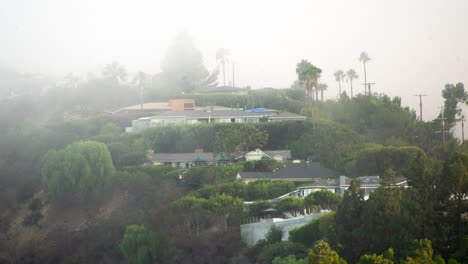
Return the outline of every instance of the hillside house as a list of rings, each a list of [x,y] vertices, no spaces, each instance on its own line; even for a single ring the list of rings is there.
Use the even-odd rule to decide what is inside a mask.
[[[281,150],[267,151],[263,151],[259,149],[256,149],[256,150],[248,152],[242,156],[244,157],[246,161],[251,161],[260,160],[265,158],[274,159],[278,161],[283,162],[286,160],[291,159],[291,152],[288,150]],[[238,157],[241,158],[243,157]]]
[[[272,172],[239,172],[237,175],[237,179],[242,181],[246,183],[257,180],[265,179],[274,180],[297,181],[312,181],[316,178],[326,178],[335,177],[339,175],[338,173],[330,169],[323,167],[317,162],[308,162],[304,163],[286,163],[280,168]]]
[[[350,184],[353,179],[345,176],[341,176],[337,178],[320,178],[314,179],[313,183],[298,187],[296,191],[290,193],[286,196],[293,196],[304,197],[308,195],[313,192],[320,190],[328,190],[334,193],[338,194],[343,195],[345,190],[347,190],[350,186]],[[365,200],[367,199],[371,193],[381,186],[382,179],[378,176],[363,176],[355,178],[361,182],[361,187],[364,191]],[[397,187],[408,188],[407,179],[402,177],[398,177],[390,186]]]
[[[255,111],[233,110],[214,110],[208,109],[206,110],[200,110],[166,111],[150,117],[143,117],[132,121],[132,126],[126,128],[126,132],[136,132],[147,128],[174,125],[212,123],[255,123],[260,122],[261,119],[265,118],[269,121],[306,120],[307,117],[285,112],[278,114],[276,112],[266,111]]]
[[[217,156],[212,152],[204,152],[200,149],[192,153],[156,153],[153,151],[148,151],[147,154],[148,159],[155,165],[159,165],[170,166],[178,168],[189,168],[195,166],[201,165],[212,166],[224,165],[230,162],[228,160],[227,158]],[[273,158],[279,161],[284,161],[291,158],[290,150],[263,151],[259,150],[258,149],[258,153],[263,153],[264,157]],[[238,159],[242,159],[244,155],[238,157]],[[249,156],[249,161],[254,159],[250,159],[251,156]],[[253,152],[257,153],[256,151]]]

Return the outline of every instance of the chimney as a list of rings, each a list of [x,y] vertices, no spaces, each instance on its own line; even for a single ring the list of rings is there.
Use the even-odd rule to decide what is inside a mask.
[[[343,186],[346,184],[346,178],[348,177],[344,176],[340,176],[339,179],[339,194],[342,195],[345,193],[343,192],[347,189]]]
[[[346,178],[348,177],[344,176],[340,176],[339,179],[339,183],[340,187],[344,186],[346,183]]]

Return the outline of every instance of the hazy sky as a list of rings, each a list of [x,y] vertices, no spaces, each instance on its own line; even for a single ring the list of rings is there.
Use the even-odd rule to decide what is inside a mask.
[[[360,77],[364,76],[362,66],[357,59],[361,51],[367,51],[372,60],[368,63],[368,80],[376,82],[375,91],[401,96],[403,104],[418,109],[418,101],[414,94],[425,93],[423,113],[426,120],[434,118],[442,101],[440,93],[446,83],[468,82],[468,0],[390,0],[296,1],[254,0],[178,1],[58,0],[0,0],[1,7],[0,12],[0,65],[10,67],[20,71],[62,74],[73,72],[78,74],[98,70],[115,59],[132,71],[141,70],[152,73],[159,73],[161,61],[174,36],[181,30],[187,30],[193,37],[197,46],[203,53],[206,66],[211,69],[216,66],[215,56],[216,50],[221,47],[229,49],[236,66],[236,84],[255,88],[268,87],[282,88],[289,87],[296,78],[295,66],[298,61],[304,58],[323,69],[322,81],[329,85],[328,98],[335,98],[339,90],[332,74],[337,70],[354,68]],[[362,78],[355,82],[355,89],[362,92]]]

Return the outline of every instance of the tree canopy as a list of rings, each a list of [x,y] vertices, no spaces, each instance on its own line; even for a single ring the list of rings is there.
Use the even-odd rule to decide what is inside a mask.
[[[217,85],[217,78],[218,72],[217,70],[211,73],[207,70],[203,63],[202,53],[196,48],[193,40],[188,33],[183,31],[176,36],[173,43],[169,48],[163,61],[161,68],[167,83],[169,89],[175,89],[187,93],[191,93],[195,90],[208,87],[212,87]]]
[[[54,150],[49,151],[45,156],[43,160],[41,172],[43,185],[49,196],[52,201],[56,201],[63,197],[80,193],[83,198],[93,193],[107,184],[109,180],[114,174],[114,168],[111,157],[106,145],[102,143],[90,141],[84,141],[71,144],[64,149],[58,151]]]

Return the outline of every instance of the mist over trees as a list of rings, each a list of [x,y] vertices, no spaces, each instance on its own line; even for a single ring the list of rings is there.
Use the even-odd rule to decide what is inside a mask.
[[[443,259],[466,263],[466,211],[468,163],[466,142],[461,142],[450,132],[439,134],[434,132],[454,127],[461,117],[461,106],[468,98],[462,83],[446,84],[441,94],[445,106],[439,117],[426,123],[418,119],[415,111],[401,105],[401,98],[374,93],[367,87],[364,95],[353,91],[353,82],[358,76],[354,69],[336,72],[336,85],[322,83],[320,77],[327,73],[305,59],[288,69],[298,77],[291,88],[249,92],[241,95],[202,93],[218,85],[218,76],[222,69],[224,85],[228,51],[223,48],[216,56],[220,66],[207,70],[200,51],[187,33],[181,32],[168,49],[159,73],[133,72],[117,61],[108,63],[101,72],[84,77],[70,74],[58,79],[0,70],[0,123],[0,165],[0,263],[116,263],[129,261],[133,263],[344,263],[442,263]],[[195,99],[197,106],[214,105],[243,108],[265,107],[305,115],[309,120],[301,121],[185,125],[150,128],[136,133],[123,133],[134,117],[111,115],[112,111],[125,106],[176,99]],[[236,180],[238,172],[272,172],[284,165],[272,159],[244,162],[235,160],[241,154],[257,148],[268,150],[291,149],[292,158],[308,162],[317,162],[345,176],[379,175],[385,182],[366,199],[359,182],[354,180],[343,196],[326,191],[318,191],[303,198],[296,197],[276,198],[297,189],[300,182],[261,180],[245,184]],[[323,209],[335,211],[290,232],[290,241],[281,241],[282,230],[272,229],[269,236],[250,248],[241,243],[239,227],[245,219],[258,218],[263,210],[272,207],[295,216]],[[168,166],[152,166],[146,155],[148,150],[169,153],[192,152],[196,149],[212,152],[227,165],[214,167],[203,166],[181,169]],[[392,188],[389,184],[398,177],[405,177],[410,187],[406,189]],[[340,93],[337,100],[324,100],[325,93]],[[365,68],[370,59],[364,52],[360,60]],[[346,80],[350,82],[350,96],[346,95]]]
[[[215,87],[217,84],[218,69],[217,68],[211,72],[207,70],[203,63],[203,57],[200,51],[195,46],[193,41],[187,32],[181,32],[176,37],[173,43],[169,48],[163,61],[161,66],[163,77],[167,82],[164,89],[180,91],[184,93],[190,93],[203,88]]]

